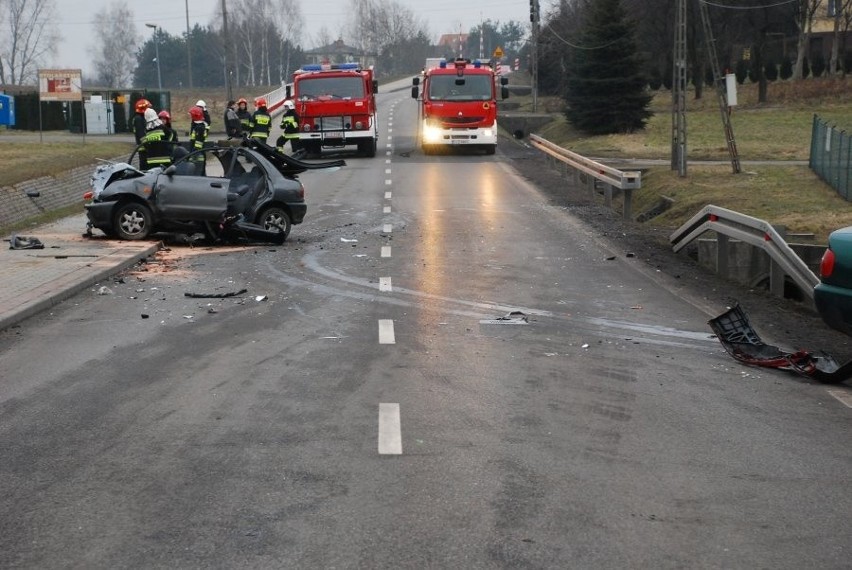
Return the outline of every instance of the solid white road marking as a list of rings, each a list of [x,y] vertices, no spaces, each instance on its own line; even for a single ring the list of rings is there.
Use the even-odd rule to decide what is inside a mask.
[[[379,410],[378,441],[378,453],[385,455],[402,455],[402,450],[400,409],[398,403],[379,403]]]
[[[382,246],[381,251],[381,257],[384,258],[390,258],[391,256],[391,246]]]
[[[384,224],[383,227],[383,233],[392,233],[393,229],[393,225],[391,224]]]
[[[392,192],[389,191],[385,193],[385,199],[390,200],[392,197]]]
[[[391,213],[391,206],[384,206],[383,210],[384,211],[382,212],[386,214]]]
[[[395,344],[395,337],[393,320],[387,319],[381,319],[378,321],[379,331],[379,344]]]
[[[379,288],[380,292],[392,292],[392,282],[391,277],[380,277],[379,284]]]
[[[828,393],[842,403],[848,407],[852,409],[852,392],[845,390],[833,389],[829,389]]]

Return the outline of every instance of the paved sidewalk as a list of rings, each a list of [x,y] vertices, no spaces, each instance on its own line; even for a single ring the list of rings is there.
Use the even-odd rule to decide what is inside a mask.
[[[9,235],[4,235],[0,244],[0,331],[8,328],[98,282],[103,280],[149,256],[158,251],[159,243],[150,241],[133,242],[106,239],[102,237],[86,238],[82,236],[86,227],[85,213],[49,224],[18,232],[19,236],[37,237],[44,245],[44,249],[22,250],[9,250]]]

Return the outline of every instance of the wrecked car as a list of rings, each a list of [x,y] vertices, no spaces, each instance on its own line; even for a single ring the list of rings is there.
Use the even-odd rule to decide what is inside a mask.
[[[847,227],[835,231],[830,234],[828,242],[828,247],[822,258],[820,266],[820,282],[814,289],[814,303],[823,321],[831,327],[852,336],[852,227]]]
[[[289,235],[292,225],[302,223],[306,212],[305,190],[297,175],[309,169],[331,169],[346,165],[342,160],[319,163],[307,163],[294,159],[259,141],[247,138],[232,144],[215,144],[190,153],[167,167],[155,167],[143,172],[132,166],[132,155],[128,163],[108,163],[98,166],[91,179],[91,191],[84,195],[89,229],[97,228],[108,236],[126,240],[141,240],[156,232],[203,233],[212,239],[233,240],[241,238],[280,243]]]

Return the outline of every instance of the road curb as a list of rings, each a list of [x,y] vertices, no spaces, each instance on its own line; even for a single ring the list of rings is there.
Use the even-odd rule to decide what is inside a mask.
[[[128,268],[156,253],[161,247],[162,243],[158,242],[144,249],[131,251],[121,250],[104,257],[102,261],[105,266],[98,268],[87,267],[78,269],[59,279],[56,279],[33,292],[36,298],[4,314],[0,314],[0,331],[3,331],[41,312],[54,306],[71,297],[79,292]]]

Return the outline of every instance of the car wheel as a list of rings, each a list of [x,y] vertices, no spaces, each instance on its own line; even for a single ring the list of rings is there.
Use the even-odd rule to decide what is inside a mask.
[[[267,230],[271,230],[277,228],[284,233],[283,239],[286,239],[290,232],[292,224],[289,214],[282,208],[273,206],[265,209],[258,218],[257,223]]]
[[[151,210],[145,205],[135,202],[124,202],[116,207],[113,217],[113,228],[116,234],[120,239],[129,240],[140,240],[144,239],[151,233],[152,227],[152,217]]]

